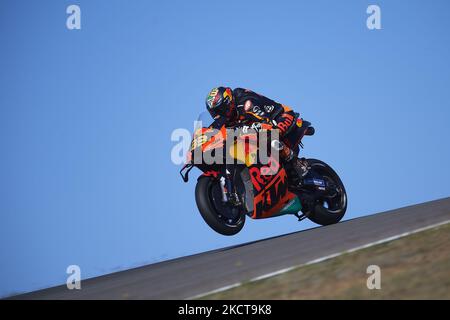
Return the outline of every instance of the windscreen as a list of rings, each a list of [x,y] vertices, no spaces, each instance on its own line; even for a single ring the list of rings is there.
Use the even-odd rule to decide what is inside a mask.
[[[206,128],[210,126],[213,122],[214,120],[209,113],[210,112],[204,111],[200,113],[196,121],[195,122],[194,128],[194,132],[201,128]]]

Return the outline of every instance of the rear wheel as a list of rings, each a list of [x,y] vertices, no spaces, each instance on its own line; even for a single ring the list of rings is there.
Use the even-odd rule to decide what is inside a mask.
[[[324,162],[316,159],[307,159],[308,163],[314,173],[322,177],[325,181],[327,185],[327,192],[322,194],[320,192],[315,199],[314,203],[309,205],[304,212],[311,221],[321,225],[328,225],[337,223],[344,217],[347,207],[347,197],[345,188],[340,178],[332,168]]]
[[[245,222],[245,214],[242,213],[242,209],[238,207],[234,207],[222,202],[222,193],[219,182],[218,180],[208,177],[203,177],[198,180],[196,187],[195,195],[197,206],[200,213],[205,221],[212,229],[221,234],[229,236],[237,234],[243,227]]]

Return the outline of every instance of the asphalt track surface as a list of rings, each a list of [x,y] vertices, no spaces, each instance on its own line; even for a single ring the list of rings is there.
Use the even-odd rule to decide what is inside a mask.
[[[12,297],[12,299],[184,299],[279,270],[298,265],[329,255],[344,251],[438,223],[450,220],[450,197],[342,222],[335,225],[316,228],[235,246],[158,263],[81,281],[82,290],[70,290],[64,285]]]

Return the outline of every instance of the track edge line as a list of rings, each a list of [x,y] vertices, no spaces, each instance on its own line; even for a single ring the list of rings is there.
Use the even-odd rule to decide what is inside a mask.
[[[414,234],[431,229],[433,229],[444,225],[450,223],[450,220],[446,220],[441,222],[409,231],[396,235],[378,240],[370,243],[328,255],[309,261],[305,263],[281,269],[277,271],[272,272],[255,277],[247,281],[243,281],[239,282],[212,290],[207,292],[195,295],[184,299],[185,300],[192,300],[200,298],[209,295],[221,292],[240,286],[245,283],[253,282],[266,279],[282,274],[286,273],[298,268],[315,264],[332,259],[345,254],[351,253],[395,240]]]

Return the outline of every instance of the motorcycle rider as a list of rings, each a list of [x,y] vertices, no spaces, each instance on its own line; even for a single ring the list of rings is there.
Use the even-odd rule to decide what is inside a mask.
[[[233,90],[228,87],[216,87],[211,90],[206,99],[206,106],[214,121],[211,127],[219,129],[224,125],[233,127],[241,124],[258,122],[271,124],[273,128],[279,130],[280,138],[282,140],[280,154],[281,159],[293,167],[299,178],[305,176],[308,171],[308,167],[307,162],[303,159],[298,158],[299,149],[299,145],[301,137],[301,128],[302,121],[294,111],[289,107],[274,101],[264,96],[247,89],[237,88]]]

